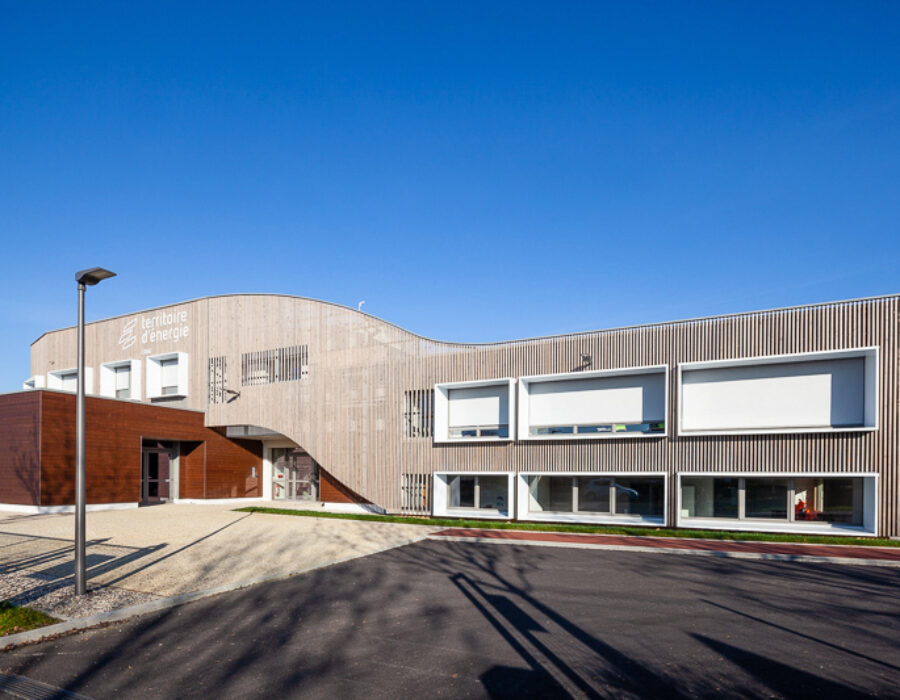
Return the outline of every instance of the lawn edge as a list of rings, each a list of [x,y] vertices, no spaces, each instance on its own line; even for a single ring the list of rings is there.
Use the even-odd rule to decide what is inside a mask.
[[[514,522],[467,519],[434,518],[418,516],[403,516],[288,509],[259,506],[247,506],[234,509],[239,512],[339,519],[432,527],[537,532],[645,537],[665,537],[685,539],[732,541],[753,543],[763,542],[895,548],[900,547],[900,541],[870,537],[814,535],[717,530],[706,530],[659,528],[652,526],[599,526],[545,523]]]

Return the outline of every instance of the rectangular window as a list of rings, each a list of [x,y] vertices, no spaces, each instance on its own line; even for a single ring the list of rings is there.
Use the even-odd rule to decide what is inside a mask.
[[[178,393],[178,362],[177,358],[172,358],[168,359],[164,359],[159,362],[160,368],[161,390],[161,395],[174,395]]]
[[[732,477],[686,476],[681,478],[681,514],[683,518],[711,518],[742,521],[762,520],[792,522],[816,522],[863,526],[864,477]]]
[[[118,365],[114,367],[115,381],[115,394],[116,398],[124,399],[131,398],[131,363],[123,365]]]
[[[764,518],[787,519],[787,506],[788,486],[787,479],[761,478],[745,479],[745,518]]]
[[[666,432],[666,404],[667,368],[663,366],[592,371],[579,371],[562,374],[529,376],[519,378],[519,434],[521,439],[597,439],[623,437],[663,436]]]
[[[433,437],[435,442],[468,441],[496,441],[510,439],[510,425],[514,411],[514,392],[515,380],[506,378],[465,382],[441,383],[435,385],[433,395]]]
[[[508,475],[469,475],[461,474],[449,476],[447,480],[448,488],[448,508],[455,509],[494,510],[506,514],[508,507]]]
[[[663,484],[661,478],[626,477],[615,477],[614,486],[616,495],[615,502],[615,514],[623,514],[659,517],[663,516]]]
[[[532,509],[538,511],[573,512],[573,476],[563,476],[541,475],[533,478],[530,486]]]
[[[612,486],[612,480],[607,478],[585,477],[576,477],[576,484],[578,495],[578,512],[610,513],[610,490]]]
[[[76,370],[71,372],[61,373],[58,375],[60,387],[59,388],[64,391],[77,392],[77,384],[78,374]]]
[[[877,396],[878,348],[858,348],[854,349],[814,353],[679,364],[680,433],[684,434],[733,433],[823,432],[875,429],[877,423]]]
[[[737,518],[739,501],[739,478],[687,477],[682,477],[682,508],[687,517],[714,517]]]
[[[528,511],[535,513],[582,513],[587,515],[636,516],[652,519],[662,518],[664,514],[664,478],[655,476],[599,476],[587,475],[569,476],[542,474],[527,477],[529,490]]]
[[[845,524],[855,526],[863,525],[863,480],[859,477],[840,477],[836,478],[794,478],[794,521],[814,521]]]

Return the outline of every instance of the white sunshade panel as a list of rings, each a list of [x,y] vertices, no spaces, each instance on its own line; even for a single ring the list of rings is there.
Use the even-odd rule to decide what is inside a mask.
[[[70,374],[60,375],[60,379],[61,389],[68,391],[77,391],[77,373],[72,373]]]
[[[161,387],[177,386],[178,382],[177,370],[178,368],[178,361],[174,359],[170,360],[165,360],[161,362]]]
[[[589,379],[534,382],[529,386],[529,423],[534,426],[565,426],[622,423],[635,423],[664,420],[665,410],[665,385],[663,372],[615,377],[602,377]]]
[[[508,425],[509,420],[509,400],[508,396],[509,388],[507,384],[482,387],[468,387],[449,390],[448,399],[449,427],[482,426]]]
[[[116,390],[126,389],[130,388],[130,377],[131,371],[130,366],[125,365],[115,367],[115,386]]]
[[[846,358],[842,359],[689,370],[684,371],[682,377],[682,429],[686,431],[751,429],[805,428],[856,426],[864,424],[865,398],[865,358]]]

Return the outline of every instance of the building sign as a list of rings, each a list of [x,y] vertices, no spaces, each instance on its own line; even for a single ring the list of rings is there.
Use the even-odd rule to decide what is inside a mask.
[[[188,312],[184,310],[172,310],[168,311],[160,311],[151,315],[143,315],[132,318],[123,325],[118,343],[123,351],[131,348],[139,342],[141,346],[151,345],[158,342],[169,341],[176,343],[189,336],[190,328],[188,321]]]

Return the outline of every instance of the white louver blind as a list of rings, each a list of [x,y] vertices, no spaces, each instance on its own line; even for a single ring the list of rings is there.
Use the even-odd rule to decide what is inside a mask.
[[[501,386],[476,387],[453,389],[449,390],[449,410],[449,427],[508,425],[509,408],[508,403],[508,388],[505,384]]]
[[[177,387],[178,383],[177,369],[178,369],[178,359],[167,359],[161,361],[160,365],[161,371],[161,385],[164,389],[168,387]]]
[[[682,426],[686,430],[757,429],[862,425],[864,421],[864,358],[845,359],[702,369],[685,371],[682,377]]]
[[[607,377],[579,380],[536,382],[530,386],[529,423],[536,426],[565,426],[619,423],[634,423],[663,420],[665,412],[664,401],[665,386],[662,373],[619,377]]]
[[[60,375],[60,387],[62,390],[75,392],[77,389],[77,372]]]
[[[115,367],[115,387],[116,391],[127,390],[130,388],[131,378],[131,370],[130,365],[123,365]]]

